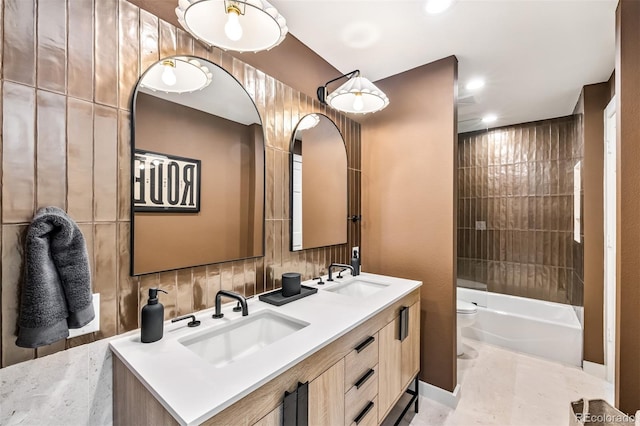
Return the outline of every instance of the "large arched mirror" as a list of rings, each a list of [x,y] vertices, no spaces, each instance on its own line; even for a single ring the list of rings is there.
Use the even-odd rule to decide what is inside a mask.
[[[261,256],[264,252],[264,138],[261,120],[254,102],[238,81],[222,68],[201,58],[177,56],[161,60],[150,67],[139,80],[133,96],[132,157],[132,191],[131,274],[136,275]]]
[[[321,114],[314,113],[304,116],[297,124],[291,142],[290,152],[291,188],[291,250],[295,251],[347,243],[347,159],[345,143],[339,130],[329,118]]]

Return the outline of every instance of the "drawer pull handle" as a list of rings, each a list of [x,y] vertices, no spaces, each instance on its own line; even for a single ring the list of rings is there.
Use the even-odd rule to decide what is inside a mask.
[[[371,401],[370,401],[366,407],[363,410],[354,420],[355,424],[358,425],[365,417],[373,407],[375,402]]]
[[[364,341],[358,345],[355,349],[358,354],[376,340],[374,336],[370,336]]]
[[[369,369],[355,384],[356,388],[358,389],[362,386],[375,374],[375,370],[371,369]]]

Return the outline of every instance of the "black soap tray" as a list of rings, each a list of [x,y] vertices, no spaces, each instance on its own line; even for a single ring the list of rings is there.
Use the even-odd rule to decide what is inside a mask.
[[[259,300],[276,306],[280,306],[300,299],[309,296],[318,292],[317,288],[302,285],[300,293],[294,296],[286,297],[282,295],[282,288],[269,293],[263,294],[259,296]]]

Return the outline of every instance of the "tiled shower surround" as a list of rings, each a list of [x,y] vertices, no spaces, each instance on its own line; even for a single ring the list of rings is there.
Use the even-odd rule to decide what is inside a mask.
[[[582,266],[582,243],[574,242],[573,228],[574,210],[574,166],[582,160],[581,121],[579,115],[463,134],[459,138],[458,277],[486,285],[489,291],[581,306],[583,299]],[[487,230],[479,230],[483,225],[475,223],[485,221]]]
[[[2,201],[1,367],[4,367],[138,328],[140,308],[146,303],[148,288],[157,286],[170,292],[162,298],[167,318],[211,307],[218,289],[236,290],[248,296],[279,287],[281,272],[300,271],[305,279],[319,274],[332,261],[348,261],[349,247],[360,242],[360,223],[348,222],[348,244],[291,253],[289,249],[289,138],[299,118],[310,112],[323,112],[335,122],[345,138],[348,159],[349,215],[360,215],[360,125],[334,111],[323,108],[318,102],[218,49],[208,50],[184,32],[124,0],[0,0],[0,16],[4,25],[0,33],[2,121]],[[205,58],[234,74],[255,101],[263,121],[266,147],[265,257],[224,263],[134,277],[129,277],[130,187],[130,105],[132,92],[140,74],[161,57],[184,53]],[[101,293],[100,331],[33,350],[15,347],[15,339],[25,231],[37,208],[50,205],[62,207],[77,221],[87,241],[93,275],[92,291]]]

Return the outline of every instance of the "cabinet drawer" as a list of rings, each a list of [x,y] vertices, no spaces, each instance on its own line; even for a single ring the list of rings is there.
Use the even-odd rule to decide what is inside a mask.
[[[345,424],[347,425],[353,423],[356,418],[367,406],[370,402],[377,398],[378,388],[378,376],[377,365],[369,372],[365,372],[360,379],[360,387],[354,386],[345,394]],[[375,411],[376,413],[375,417],[377,423],[377,401],[376,403]]]
[[[378,415],[377,396],[370,401],[367,401],[363,406],[361,410],[357,413],[353,419],[345,419],[345,425],[356,426],[378,426]],[[359,420],[359,423],[358,423],[354,420]]]
[[[349,391],[360,378],[369,370],[378,364],[378,335],[377,333],[363,340],[345,357],[345,393]]]

